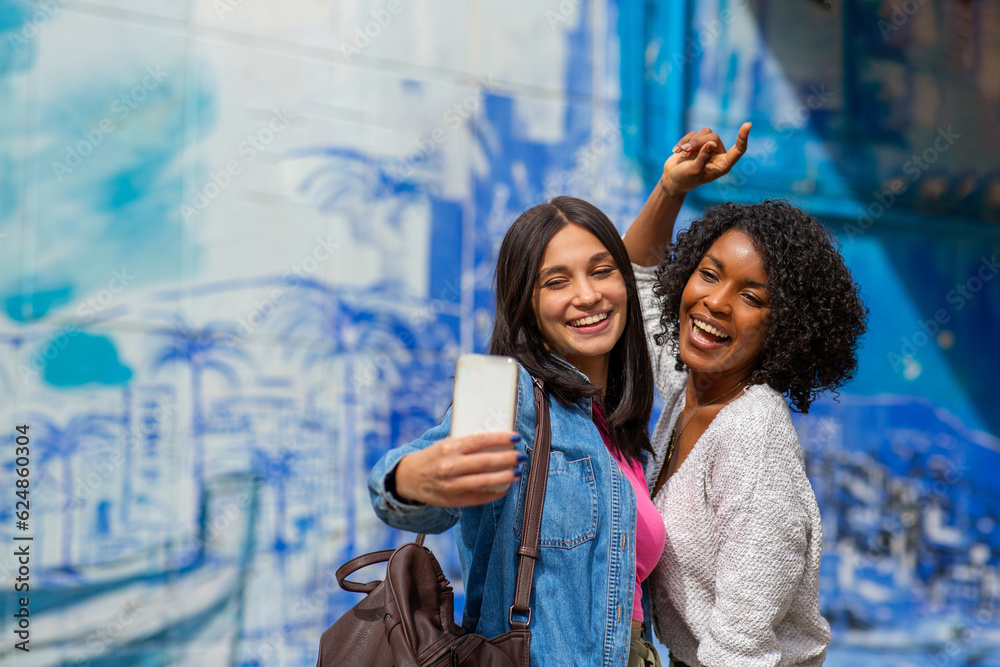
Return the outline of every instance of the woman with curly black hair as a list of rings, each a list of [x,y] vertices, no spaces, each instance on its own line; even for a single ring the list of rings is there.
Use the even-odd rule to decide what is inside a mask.
[[[656,633],[670,650],[673,665],[822,665],[830,638],[829,626],[819,613],[819,569],[822,541],[820,517],[788,406],[805,413],[819,393],[838,388],[855,373],[858,340],[865,330],[867,311],[830,233],[806,213],[781,200],[711,207],[670,245],[674,221],[685,193],[697,186],[696,174],[724,174],[746,149],[750,127],[745,124],[730,152],[709,128],[685,136],[665,165],[663,177],[625,237],[640,291],[656,384],[666,403],[652,438],[655,455],[645,472],[667,532],[664,553],[649,580]]]

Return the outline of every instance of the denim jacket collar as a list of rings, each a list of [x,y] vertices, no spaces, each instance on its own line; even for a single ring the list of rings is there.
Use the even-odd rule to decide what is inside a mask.
[[[562,363],[566,368],[575,373],[589,384],[591,384],[590,378],[568,361],[557,355],[550,353],[550,356],[554,359]],[[579,402],[581,406],[587,413],[593,420],[593,412],[592,399],[584,396]]]

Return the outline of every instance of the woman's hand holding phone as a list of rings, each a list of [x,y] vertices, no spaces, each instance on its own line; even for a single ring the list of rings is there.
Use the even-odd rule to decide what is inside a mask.
[[[396,494],[406,500],[444,507],[458,507],[485,504],[495,500],[507,492],[520,475],[520,464],[525,460],[525,456],[511,446],[521,438],[515,433],[508,431],[446,438],[422,450],[403,457],[395,469]]]
[[[457,360],[451,420],[450,436],[420,451],[404,457],[397,466],[395,476],[395,490],[397,495],[407,500],[445,507],[457,507],[485,504],[503,496],[520,475],[520,464],[526,457],[513,447],[521,439],[514,430],[514,416],[517,404],[518,365],[513,358],[493,355],[463,354]]]

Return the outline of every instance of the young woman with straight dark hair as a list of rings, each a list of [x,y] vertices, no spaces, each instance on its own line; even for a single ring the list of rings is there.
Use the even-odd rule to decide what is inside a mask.
[[[627,325],[607,356],[606,383],[597,387],[580,372],[586,370],[559,360],[554,354],[552,346],[538,326],[534,306],[535,290],[522,287],[534,285],[544,252],[553,236],[568,224],[573,224],[591,233],[603,245],[627,286],[635,284],[631,264],[617,231],[601,211],[587,202],[569,197],[558,197],[526,211],[509,230],[499,256],[496,271],[497,309],[489,353],[515,357],[531,376],[543,381],[548,392],[559,401],[568,405],[585,398],[598,400],[605,412],[606,425],[612,444],[625,459],[639,461],[643,450],[649,451],[648,421],[653,399],[649,360],[637,291],[627,288],[624,315]]]
[[[443,421],[416,441],[387,453],[372,471],[369,484],[376,513],[391,526],[421,532],[441,532],[455,526],[466,591],[463,628],[491,638],[509,632],[525,489],[519,465],[530,466],[536,420],[532,378],[542,381],[550,398],[551,450],[539,545],[531,594],[530,649],[532,664],[623,665],[631,652],[637,660],[656,654],[629,620],[642,621],[639,586],[661,553],[663,528],[651,504],[643,476],[642,457],[650,448],[647,430],[653,386],[634,276],[624,246],[614,226],[596,207],[578,199],[559,197],[522,213],[506,234],[499,252],[496,276],[497,314],[489,352],[516,358],[521,364],[514,432],[450,439],[450,409]],[[485,450],[514,443],[508,451]]]

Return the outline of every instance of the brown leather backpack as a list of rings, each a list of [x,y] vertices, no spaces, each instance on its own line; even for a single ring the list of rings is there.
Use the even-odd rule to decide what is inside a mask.
[[[530,623],[530,598],[548,469],[551,433],[547,400],[540,382],[535,379],[534,386],[537,424],[524,504],[522,543],[517,552],[519,557],[515,597],[509,615],[512,630],[492,639],[466,632],[454,622],[453,590],[432,553],[423,545],[424,535],[396,549],[369,553],[350,560],[336,571],[338,582],[344,590],[365,593],[366,597],[322,634],[317,667],[418,667],[443,666],[519,667],[529,665]],[[362,583],[348,581],[346,577],[365,566],[388,561],[385,580]]]

